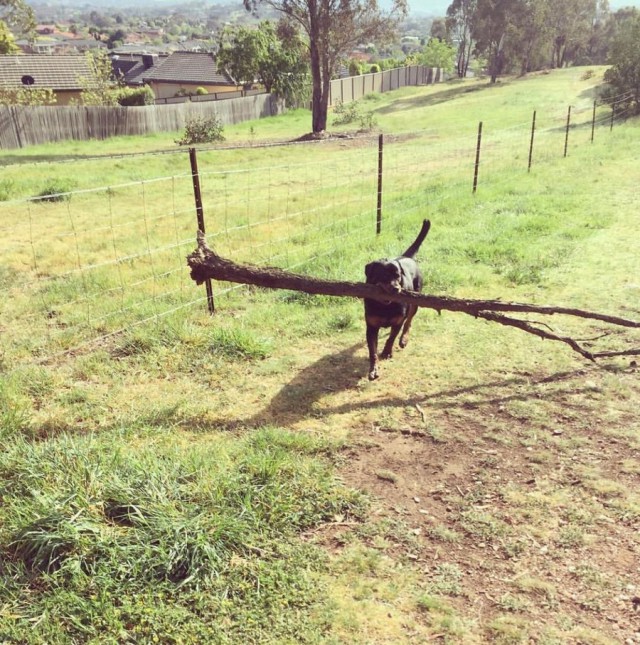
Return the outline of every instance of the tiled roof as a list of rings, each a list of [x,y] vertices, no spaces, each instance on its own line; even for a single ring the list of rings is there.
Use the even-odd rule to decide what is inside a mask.
[[[158,65],[151,69],[148,74],[143,75],[144,80],[172,82],[197,83],[216,85],[236,85],[233,79],[223,70],[218,70],[214,56],[210,53],[188,52],[174,52]]]
[[[112,56],[112,65],[115,75],[123,80],[126,85],[143,85],[143,77],[145,77],[152,71],[153,67],[158,65],[165,59],[151,54],[120,54]]]
[[[65,56],[45,55],[26,55],[0,55],[0,87],[7,89],[19,88],[29,85],[38,89],[69,90],[81,90],[80,78],[87,78],[91,75],[88,63],[84,55],[69,55]],[[30,79],[34,80],[30,83]]]

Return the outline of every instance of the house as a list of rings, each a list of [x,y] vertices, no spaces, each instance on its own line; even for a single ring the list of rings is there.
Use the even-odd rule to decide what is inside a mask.
[[[132,87],[139,87],[144,85],[143,77],[149,74],[151,69],[163,61],[165,57],[160,58],[157,54],[142,53],[140,54],[114,54],[111,60],[114,73],[114,77],[120,80],[126,85]]]
[[[57,105],[68,105],[70,101],[79,99],[82,88],[81,79],[91,78],[91,71],[86,57],[82,55],[52,55],[46,56],[33,54],[23,55],[0,55],[0,91],[9,92],[25,88],[44,89],[49,89],[53,91],[57,100]]]
[[[142,75],[142,80],[152,88],[156,99],[164,99],[187,94],[195,94],[197,88],[202,87],[209,93],[231,92],[241,89],[233,78],[223,70],[218,69],[214,55],[209,52],[204,53],[179,51],[171,54],[157,65],[152,66],[148,72]]]
[[[85,52],[99,48],[106,48],[106,44],[93,38],[87,39],[80,38],[73,36],[66,36],[61,34],[54,36],[38,36],[35,40],[23,39],[16,40],[16,44],[24,54],[38,54],[49,55]]]

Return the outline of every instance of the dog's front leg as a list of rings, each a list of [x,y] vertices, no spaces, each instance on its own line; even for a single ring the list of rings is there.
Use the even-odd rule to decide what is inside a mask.
[[[371,325],[367,324],[366,332],[366,336],[369,354],[370,369],[368,376],[369,380],[374,380],[378,378],[378,344],[379,328]]]
[[[381,355],[380,358],[384,360],[392,358],[393,354],[393,347],[396,339],[403,325],[399,324],[392,326],[389,336],[386,342]]]

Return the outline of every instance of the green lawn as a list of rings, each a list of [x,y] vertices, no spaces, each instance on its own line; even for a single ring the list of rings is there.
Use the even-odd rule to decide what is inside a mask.
[[[361,303],[349,300],[214,284],[218,313],[208,317],[204,295],[188,278],[185,256],[194,248],[195,216],[188,159],[169,136],[61,144],[9,152],[0,182],[0,291],[0,431],[5,447],[0,459],[0,641],[20,643],[363,643],[617,643],[633,637],[638,555],[638,381],[633,356],[590,365],[568,348],[465,316],[421,310],[408,348],[382,366],[380,381],[368,383]],[[263,148],[257,142],[293,138],[307,131],[311,117],[305,110],[228,129],[227,142],[252,144],[239,149],[201,149],[198,154],[209,242],[231,259],[288,267],[325,278],[360,280],[368,260],[399,253],[414,237],[424,216],[433,224],[420,255],[427,293],[575,306],[640,319],[636,215],[638,124],[633,118],[609,128],[607,108],[598,107],[595,137],[591,143],[591,109],[603,70],[568,69],[490,85],[478,81],[404,90],[363,100],[377,124],[372,136]],[[638,347],[637,334],[552,318],[553,332],[570,334],[595,347]],[[383,231],[375,237],[378,130],[384,133]],[[478,122],[484,122],[478,192],[471,192]],[[73,192],[60,201],[29,200],[50,186]],[[532,112],[538,111],[532,172],[527,172]],[[570,102],[574,120],[564,158],[566,114]]]

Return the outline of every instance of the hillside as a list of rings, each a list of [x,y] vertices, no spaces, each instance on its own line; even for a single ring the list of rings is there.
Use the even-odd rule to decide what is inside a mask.
[[[1,641],[20,643],[598,643],[632,643],[638,640],[640,390],[636,356],[618,356],[591,363],[560,344],[458,314],[420,310],[408,347],[382,363],[380,380],[369,382],[362,302],[213,283],[216,314],[208,316],[205,292],[190,281],[185,258],[195,247],[196,218],[189,158],[172,143],[173,136],[50,145],[9,152],[0,182],[0,290],[0,434],[6,447],[0,457]],[[599,104],[593,109],[603,69],[563,69],[492,85],[474,81],[368,96],[358,109],[370,114],[376,130],[356,137],[357,122],[332,128],[345,136],[318,143],[282,145],[309,130],[306,110],[228,129],[226,146],[197,150],[208,243],[232,259],[339,280],[363,280],[365,263],[403,251],[427,216],[433,226],[419,256],[427,293],[572,306],[640,320],[637,197],[638,122]],[[639,333],[553,317],[550,327],[599,349],[640,347]],[[381,235],[375,235],[380,131],[384,133]],[[480,120],[483,124],[477,190],[472,192]],[[535,144],[530,148],[533,110],[536,115]]]

